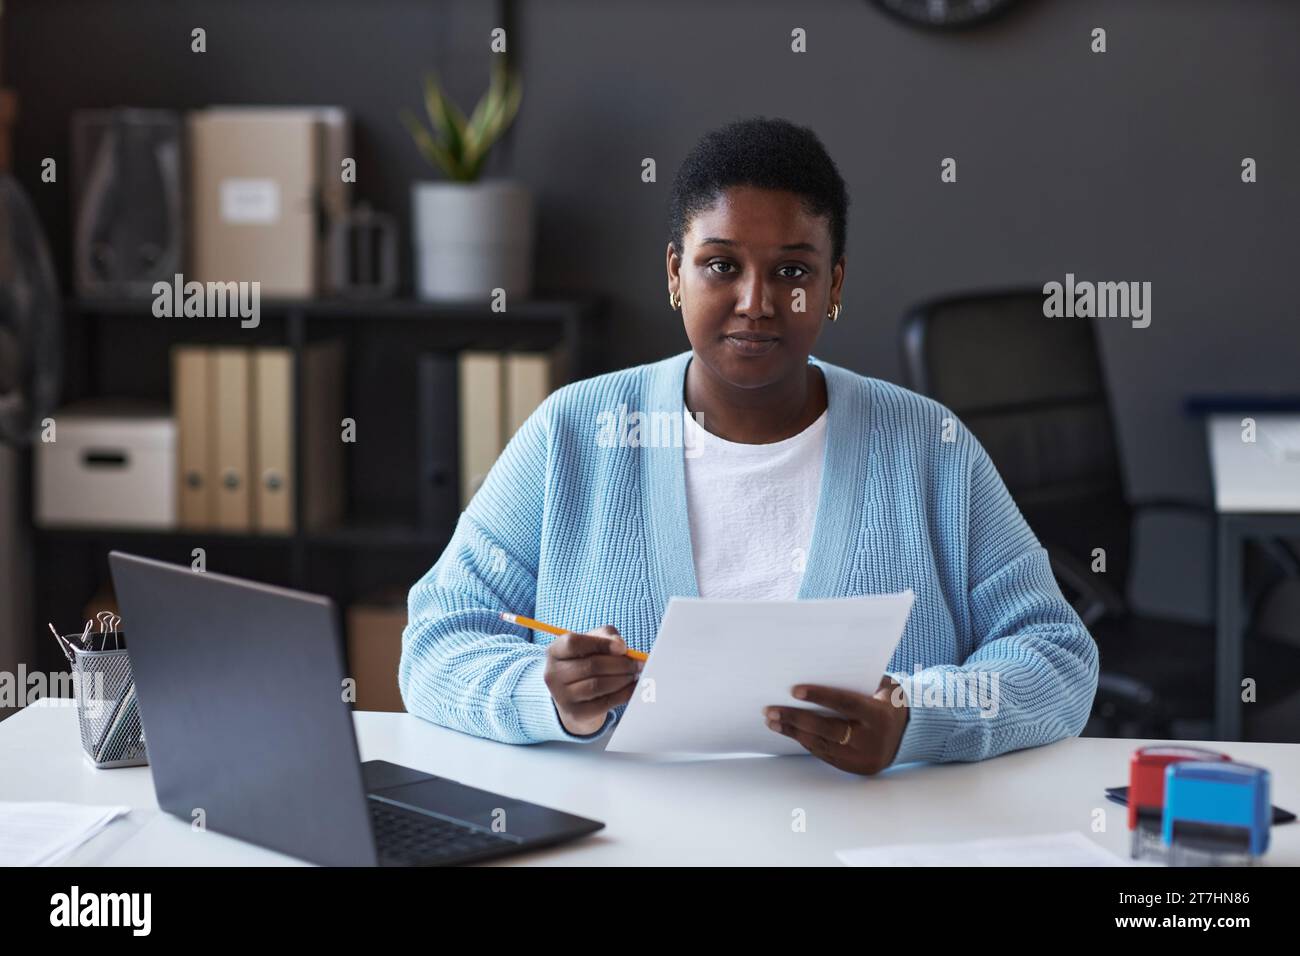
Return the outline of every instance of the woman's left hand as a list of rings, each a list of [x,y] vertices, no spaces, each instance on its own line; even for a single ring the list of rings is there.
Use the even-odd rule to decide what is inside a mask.
[[[821,685],[796,685],[792,690],[795,697],[837,712],[835,717],[796,707],[772,706],[764,709],[769,728],[792,738],[814,755],[844,771],[869,775],[877,773],[890,765],[896,755],[909,718],[909,711],[903,693],[893,694],[898,682],[887,676],[882,679],[879,689],[871,696]]]

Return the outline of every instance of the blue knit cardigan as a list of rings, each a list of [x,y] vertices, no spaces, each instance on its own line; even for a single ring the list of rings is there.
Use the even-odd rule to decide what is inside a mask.
[[[577,737],[563,727],[543,678],[548,634],[520,630],[498,619],[506,609],[576,631],[614,624],[631,648],[649,652],[670,596],[697,596],[680,441],[688,351],[663,360],[569,384],[550,395],[514,435],[463,513],[443,554],[410,590],[399,672],[399,687],[409,712],[446,727],[508,743],[596,740],[606,734],[627,705],[612,710],[598,733]],[[981,445],[948,408],[909,390],[809,357],[824,375],[828,390],[828,429],[819,503],[799,599],[914,591],[915,605],[887,672],[903,685],[911,710],[895,762],[977,760],[1079,734],[1089,715],[1098,682],[1098,652],[1091,635],[1058,589],[1046,556]]]

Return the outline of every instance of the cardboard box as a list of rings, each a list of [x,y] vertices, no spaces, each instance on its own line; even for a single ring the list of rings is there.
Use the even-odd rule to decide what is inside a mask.
[[[176,426],[167,407],[139,400],[87,399],[55,411],[55,441],[35,443],[35,521],[39,526],[110,527],[166,529],[177,525]]]
[[[188,118],[190,170],[192,279],[202,282],[259,282],[262,298],[308,298],[329,292],[333,286],[325,268],[327,234],[332,224],[347,211],[347,194],[340,162],[351,154],[350,122],[345,112],[336,108],[318,107],[289,108],[223,107],[194,111]]]
[[[402,634],[408,620],[404,596],[394,593],[352,605],[346,611],[348,675],[356,681],[356,709],[363,710],[405,712],[397,678],[402,646]]]

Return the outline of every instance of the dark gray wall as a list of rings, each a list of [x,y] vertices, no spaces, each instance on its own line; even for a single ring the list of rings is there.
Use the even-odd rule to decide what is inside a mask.
[[[544,289],[603,291],[613,307],[609,368],[658,358],[688,344],[664,299],[664,202],[673,169],[703,130],[752,113],[783,116],[816,128],[841,167],[852,192],[844,318],[819,343],[818,355],[868,374],[898,378],[897,321],[908,305],[937,293],[1043,282],[1064,277],[1153,282],[1153,323],[1142,331],[1116,319],[1100,326],[1133,494],[1209,498],[1203,434],[1180,410],[1188,391],[1293,391],[1300,387],[1300,336],[1293,283],[1300,187],[1297,183],[1300,4],[1285,0],[1026,0],[1001,22],[955,36],[904,27],[863,0],[636,0],[522,2],[513,39],[526,78],[525,104],[516,129],[491,170],[531,182],[540,205],[539,281]],[[425,67],[438,64],[466,105],[484,84],[488,30],[501,21],[494,3],[381,0],[365,3],[233,0],[222,4],[152,0],[9,0],[5,73],[25,98],[16,159],[66,265],[66,195],[35,179],[41,156],[67,156],[67,115],[73,107],[122,103],[182,107],[218,102],[342,103],[360,119],[360,193],[403,216],[410,180],[428,176],[395,118],[399,106],[418,107],[418,81]],[[1165,537],[1158,578],[1181,583],[1187,549]],[[1257,158],[1260,182],[1242,185],[1238,167],[1243,156]],[[190,27],[208,29],[208,54],[189,53]],[[939,161],[958,159],[958,184],[939,183]],[[1107,29],[1109,53],[1090,53],[1090,30]],[[790,53],[790,30],[807,29],[808,53]],[[659,183],[639,181],[643,157],[657,159]]]
[[[406,218],[411,181],[432,177],[398,118],[402,108],[422,114],[422,78],[436,67],[459,102],[470,106],[486,86],[489,66],[488,32],[497,21],[498,3],[482,0],[431,3],[426,0],[221,0],[9,0],[5,5],[4,80],[19,91],[21,112],[15,136],[16,170],[47,226],[62,277],[69,276],[69,190],[65,179],[57,187],[39,182],[40,160],[49,155],[63,162],[70,159],[69,118],[74,109],[126,105],[184,109],[216,104],[344,105],[357,119],[358,196]],[[191,52],[191,30],[197,26],[206,30],[207,53]],[[495,156],[492,171],[508,171],[508,155]]]
[[[781,115],[815,128],[842,169],[852,196],[844,316],[821,340],[821,355],[867,374],[897,378],[897,321],[908,305],[935,293],[1059,280],[1065,276],[1152,281],[1153,325],[1140,330],[1118,320],[1100,325],[1134,493],[1208,497],[1209,481],[1201,431],[1179,411],[1183,394],[1195,390],[1300,390],[1300,334],[1293,283],[1300,211],[1300,54],[1300,3],[1187,0],[1175,4],[1129,0],[1028,0],[1005,20],[963,35],[935,35],[904,27],[861,0],[790,2],[557,2],[524,5],[521,20],[530,102],[516,135],[515,171],[535,184],[545,203],[542,272],[570,285],[597,284],[612,294],[618,338],[610,356],[620,365],[686,345],[665,300],[663,204],[674,166],[702,131],[740,115]],[[1261,181],[1245,186],[1238,176],[1243,155],[1257,158]],[[808,54],[789,53],[789,32],[796,25],[808,30]],[[941,184],[938,163],[947,155],[958,159],[958,183]],[[639,161],[657,158],[660,183],[640,184]],[[1090,53],[1090,30],[1106,28],[1109,52]]]

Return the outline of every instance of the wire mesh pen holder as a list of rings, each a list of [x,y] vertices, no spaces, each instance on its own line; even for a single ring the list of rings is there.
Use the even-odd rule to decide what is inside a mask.
[[[148,760],[129,653],[125,647],[99,651],[74,648],[72,666],[73,680],[82,748],[97,768],[114,768],[146,765]]]

